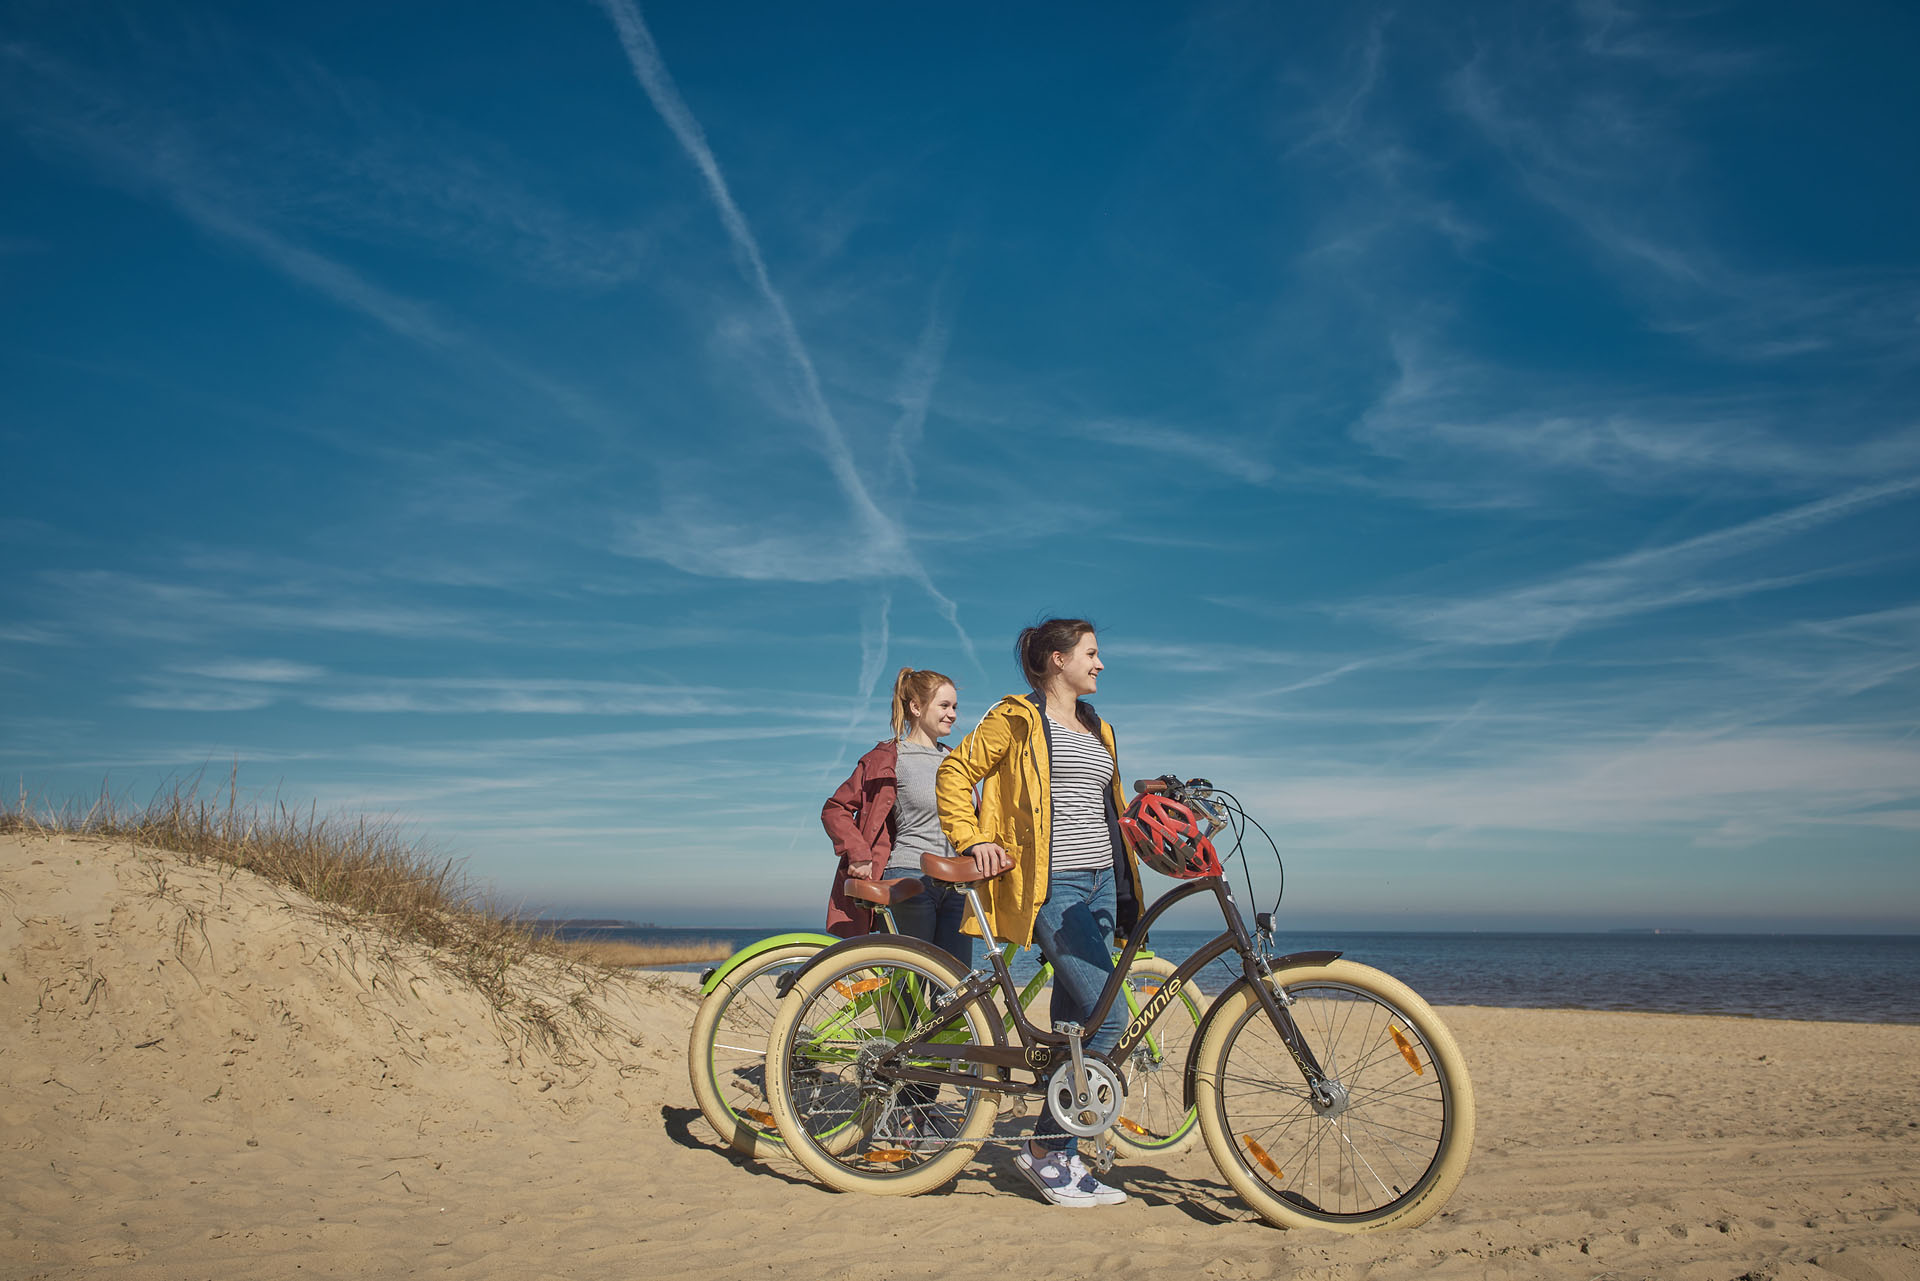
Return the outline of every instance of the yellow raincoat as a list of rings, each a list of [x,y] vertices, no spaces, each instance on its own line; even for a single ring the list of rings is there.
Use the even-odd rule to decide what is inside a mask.
[[[974,845],[990,842],[1002,846],[1014,861],[1011,869],[981,883],[994,936],[1026,946],[1032,943],[1035,917],[1048,892],[1051,810],[1048,731],[1038,695],[1003,697],[940,763],[936,778],[936,794],[942,830],[956,851],[964,856]],[[1124,941],[1138,918],[1144,900],[1137,861],[1119,838],[1118,818],[1128,804],[1118,776],[1116,743],[1112,730],[1083,700],[1076,705],[1081,719],[1116,759],[1116,775],[1106,807],[1118,863],[1124,859],[1125,875],[1116,875],[1116,936]],[[978,936],[979,930],[970,914],[963,929]],[[976,784],[981,786],[977,813],[973,795]]]

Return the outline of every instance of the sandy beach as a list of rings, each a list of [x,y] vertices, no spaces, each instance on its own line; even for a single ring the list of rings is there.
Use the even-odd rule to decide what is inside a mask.
[[[991,1150],[945,1191],[909,1201],[830,1194],[792,1162],[743,1163],[720,1148],[693,1106],[682,1061],[696,996],[689,976],[634,974],[595,988],[533,966],[512,978],[556,1013],[550,1027],[506,1020],[429,956],[245,873],[90,838],[0,836],[0,1074],[0,1278],[422,1276],[489,1278],[1204,1276],[1209,1278],[1616,1277],[1888,1280],[1920,1277],[1920,1027],[1456,1007],[1441,1010],[1469,1060],[1480,1106],[1474,1163],[1446,1212],[1419,1230],[1354,1238],[1277,1230],[1248,1214],[1201,1151],[1118,1170],[1135,1199],[1117,1208],[1069,1212],[1042,1205],[1011,1169],[1008,1149]]]

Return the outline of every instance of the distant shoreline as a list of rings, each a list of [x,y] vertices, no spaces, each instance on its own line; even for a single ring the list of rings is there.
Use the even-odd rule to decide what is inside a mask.
[[[1663,926],[1582,933],[1537,933],[1286,930],[1275,937],[1277,954],[1328,947],[1396,976],[1434,1005],[1517,1009],[1572,1009],[1842,1023],[1920,1024],[1920,936],[1714,934]],[[775,934],[820,935],[817,927],[768,928],[564,926],[555,931],[561,939],[586,944],[638,943],[661,948],[711,942],[731,953]],[[1155,929],[1147,944],[1158,955],[1179,964],[1214,936],[1211,930]],[[1216,961],[1197,978],[1206,991],[1217,991],[1238,976],[1235,968]],[[1025,982],[1039,966],[1031,949],[1017,953],[1011,962],[1016,982]],[[708,967],[689,958],[685,968],[697,972]]]

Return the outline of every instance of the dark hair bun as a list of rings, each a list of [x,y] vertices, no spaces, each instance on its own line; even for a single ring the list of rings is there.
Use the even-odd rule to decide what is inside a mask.
[[[1016,640],[1016,658],[1029,685],[1037,689],[1042,686],[1050,674],[1049,660],[1052,654],[1071,651],[1082,637],[1097,630],[1089,620],[1052,618],[1024,629]]]

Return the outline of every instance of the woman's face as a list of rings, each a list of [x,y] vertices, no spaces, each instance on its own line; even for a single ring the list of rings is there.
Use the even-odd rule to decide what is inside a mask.
[[[910,701],[909,706],[915,725],[936,740],[945,736],[951,729],[957,717],[957,696],[953,684],[943,684],[935,691],[930,702],[924,705]]]
[[[1098,674],[1103,670],[1096,637],[1089,631],[1079,638],[1072,650],[1054,653],[1053,660],[1059,677],[1075,697],[1086,697],[1096,692]]]

